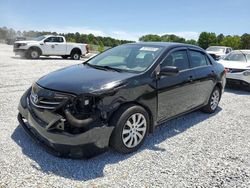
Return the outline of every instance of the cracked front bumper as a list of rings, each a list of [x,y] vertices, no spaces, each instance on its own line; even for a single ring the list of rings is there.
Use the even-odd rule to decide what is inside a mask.
[[[29,92],[26,92],[23,97],[22,97],[18,107],[19,112],[18,116],[18,120],[20,124],[24,129],[26,133],[32,137],[35,141],[41,145],[50,153],[56,156],[62,157],[79,158],[89,158],[104,152],[106,151],[109,145],[109,139],[114,128],[106,125],[102,125],[97,127],[93,127],[85,132],[78,134],[70,134],[66,132],[56,132],[56,133],[48,131],[45,127],[41,125],[37,119],[29,109],[29,105],[27,101],[27,96]]]

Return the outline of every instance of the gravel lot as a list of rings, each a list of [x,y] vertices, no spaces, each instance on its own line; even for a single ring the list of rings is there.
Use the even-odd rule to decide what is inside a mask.
[[[221,102],[220,107],[216,114],[210,115],[204,114],[198,111],[170,121],[160,127],[146,139],[145,145],[137,152],[129,155],[121,155],[111,151],[88,160],[74,160],[57,158],[47,153],[27,136],[20,126],[16,118],[17,114],[17,105],[22,94],[33,82],[43,75],[57,69],[77,63],[82,61],[63,60],[59,58],[45,58],[38,60],[26,60],[14,56],[11,46],[0,44],[0,160],[0,187],[107,187],[201,187],[250,187],[250,92],[233,89],[226,89]]]

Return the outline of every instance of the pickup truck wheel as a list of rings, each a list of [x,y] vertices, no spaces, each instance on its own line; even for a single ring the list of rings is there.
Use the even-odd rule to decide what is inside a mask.
[[[28,52],[28,54],[29,58],[34,59],[38,59],[40,55],[38,50],[34,49],[30,49]]]
[[[80,54],[80,53],[76,51],[77,52],[72,52],[71,57],[71,59],[75,60],[79,60],[81,55]]]
[[[115,127],[110,139],[110,145],[117,151],[121,153],[130,153],[136,151],[143,143],[147,135],[149,129],[149,125],[150,123],[148,114],[146,110],[140,106],[134,105],[125,105],[118,110],[113,117],[110,123],[110,125]]]

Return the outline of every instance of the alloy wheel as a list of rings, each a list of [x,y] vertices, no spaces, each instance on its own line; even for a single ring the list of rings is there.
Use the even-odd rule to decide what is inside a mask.
[[[37,51],[35,50],[33,50],[30,55],[32,56],[30,57],[34,59],[38,58],[39,55]]]
[[[133,148],[137,146],[143,139],[145,136],[147,128],[147,123],[146,119],[144,115],[140,113],[136,113],[136,114],[131,115],[126,122],[123,128],[122,135],[122,140],[124,145],[129,148]]]
[[[76,60],[77,60],[81,57],[78,56],[80,55],[76,53],[76,54],[73,55],[73,59]]]
[[[215,110],[217,107],[219,103],[220,97],[220,92],[218,90],[214,90],[213,94],[212,95],[210,105],[212,110]]]

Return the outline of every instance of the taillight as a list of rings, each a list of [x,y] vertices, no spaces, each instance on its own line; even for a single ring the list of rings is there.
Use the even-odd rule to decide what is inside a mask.
[[[86,52],[89,53],[89,45],[88,44],[84,47],[86,48]]]

